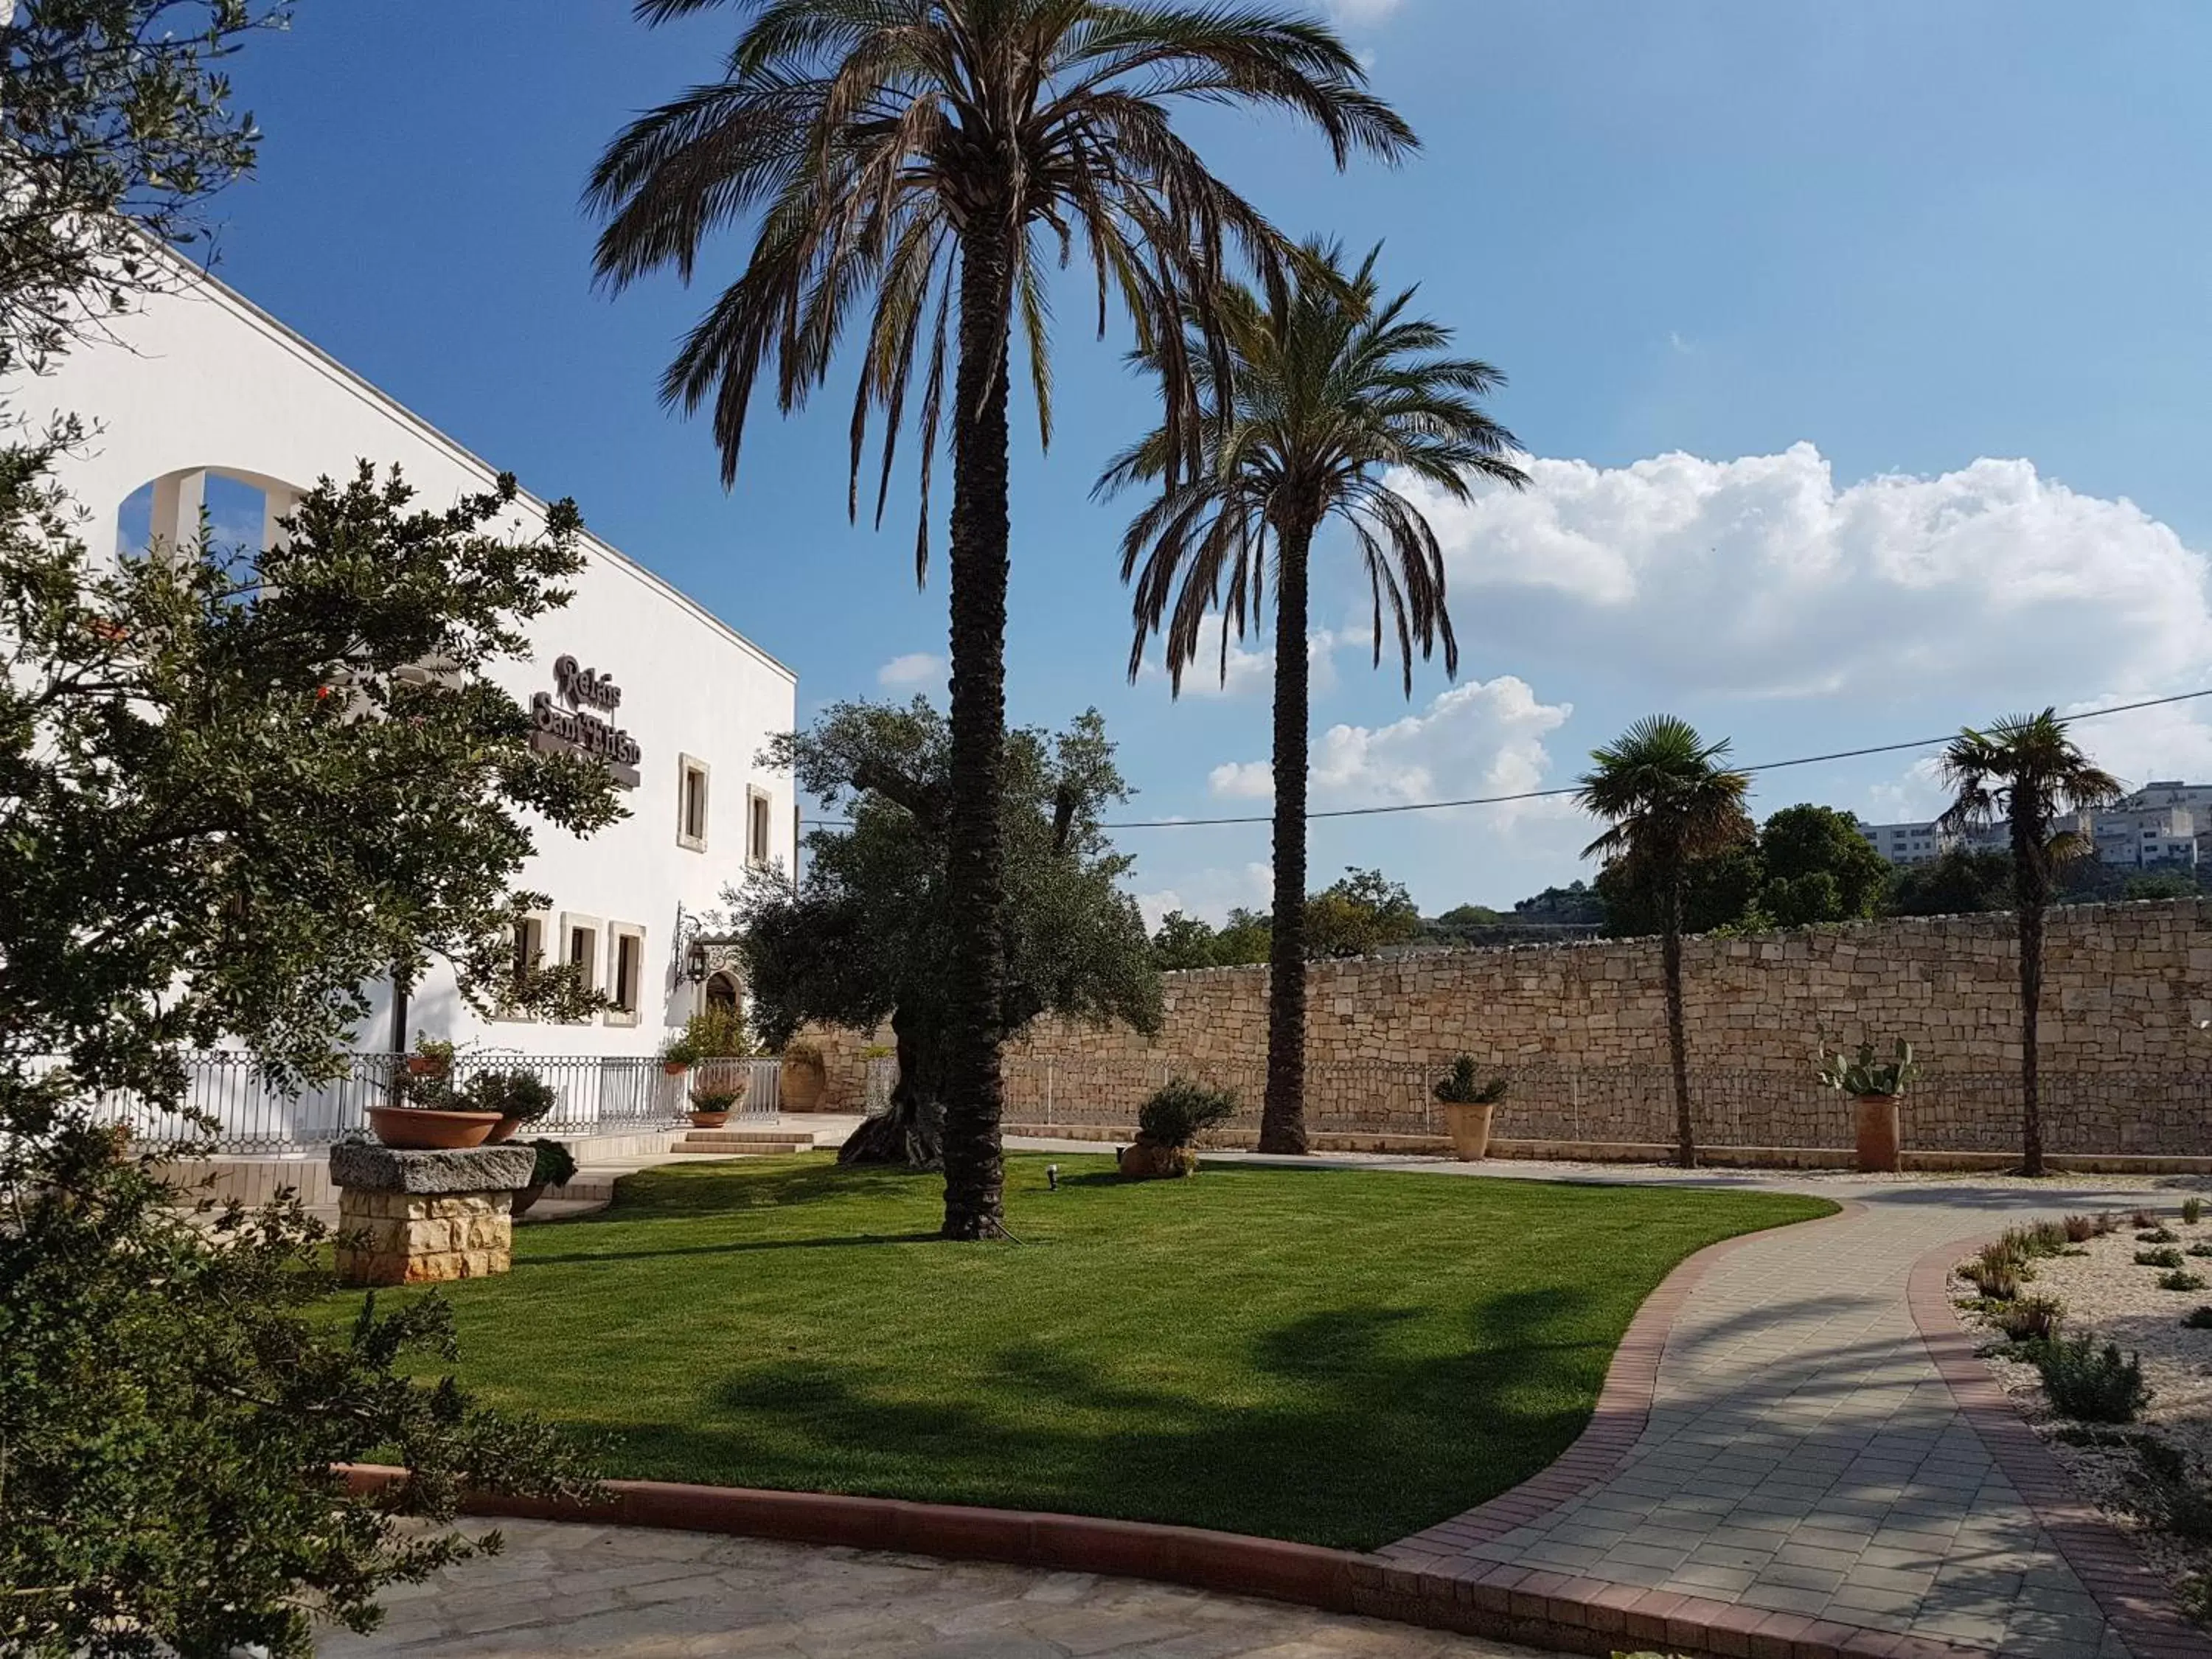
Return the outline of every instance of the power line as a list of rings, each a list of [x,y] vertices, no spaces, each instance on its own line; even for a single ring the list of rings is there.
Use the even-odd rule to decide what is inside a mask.
[[[1571,787],[1492,796],[1311,811],[1306,817],[1310,820],[1380,816],[1559,798],[1579,793]],[[1738,769],[1754,774],[1801,766],[1934,747],[1950,743],[1957,733],[1755,764]],[[1104,823],[1103,829],[1120,830],[1272,823],[1272,814],[1206,818],[1187,818]],[[2069,723],[2212,696],[2212,688],[2101,708],[2065,717]]]
[[[1390,815],[1560,798],[1580,793],[1575,787],[1560,787],[1491,796],[1310,811],[1308,821]],[[1750,765],[1737,769],[1753,774],[1885,754],[1925,749],[1948,744],[1958,735],[1955,732],[1929,738],[1914,739]],[[1124,830],[1271,824],[1272,814],[1105,823],[1099,827],[1109,830]],[[2201,690],[2112,706],[2064,717],[2070,723],[2212,697],[2212,687]],[[810,819],[813,826],[850,827],[850,820]]]

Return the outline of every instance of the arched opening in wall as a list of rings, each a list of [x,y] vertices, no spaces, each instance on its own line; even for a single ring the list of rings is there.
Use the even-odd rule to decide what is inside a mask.
[[[710,1012],[736,1014],[739,1005],[739,991],[735,977],[726,970],[714,973],[706,981],[704,990],[705,1006]]]
[[[209,532],[217,550],[261,550],[277,544],[282,535],[276,521],[291,512],[305,491],[276,478],[240,469],[210,466],[172,471],[140,486],[124,500],[118,511],[115,550],[120,556],[143,556],[158,542],[172,546],[185,544],[197,538],[204,509]]]

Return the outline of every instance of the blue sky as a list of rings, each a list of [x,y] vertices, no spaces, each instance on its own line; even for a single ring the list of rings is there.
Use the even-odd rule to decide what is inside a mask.
[[[1533,491],[1440,513],[1463,653],[1456,688],[1431,665],[1403,701],[1395,672],[1372,672],[1340,546],[1319,581],[1316,805],[1364,805],[1569,783],[1590,747],[1653,708],[1683,714],[1754,762],[1934,733],[2031,702],[2076,708],[2212,685],[2212,476],[2204,366],[2212,355],[2212,224],[2200,210],[2212,140],[2197,72],[2212,54],[2212,8],[2005,1],[1588,4],[1571,0],[1337,0],[1336,16],[1426,144],[1409,166],[1332,173],[1318,142],[1277,120],[1203,112],[1188,127],[1219,169],[1291,229],[1388,244],[1383,270],[1512,380],[1496,408],[1535,457]],[[600,145],[631,112],[711,72],[740,8],[647,32],[613,0],[309,0],[289,33],[256,44],[234,76],[268,134],[260,176],[225,199],[218,270],[234,285],[536,491],[574,495],[595,530],[698,597],[799,672],[803,715],[835,697],[943,688],[944,587],[914,588],[909,517],[876,534],[844,520],[843,385],[795,421],[759,415],[736,491],[722,492],[707,430],[657,406],[657,372],[709,290],[654,282],[613,302],[592,294],[579,186]],[[1014,719],[1050,724],[1096,703],[1119,739],[1141,818],[1265,811],[1267,641],[1219,693],[1170,700],[1163,677],[1124,683],[1127,600],[1114,568],[1120,513],[1086,499],[1099,463],[1145,422],[1140,391],[1068,306],[1058,336],[1059,434],[1048,458],[1018,429],[1010,696]],[[1589,825],[1541,805],[1316,824],[1313,869],[1380,864],[1430,908],[1510,900],[1577,872]],[[1264,894],[1263,830],[1131,831],[1144,896],[1214,914]],[[1761,785],[1762,810],[1811,798],[1884,818],[1930,808],[1933,787],[1909,755],[1787,773]],[[2185,709],[2085,725],[2087,744],[2125,776],[2212,776],[2212,732]],[[734,238],[705,261],[702,284],[735,271]]]

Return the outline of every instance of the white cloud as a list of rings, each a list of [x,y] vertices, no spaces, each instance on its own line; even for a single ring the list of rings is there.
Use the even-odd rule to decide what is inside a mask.
[[[1510,794],[1544,787],[1552,762],[1542,739],[1570,718],[1571,705],[1540,703],[1528,683],[1510,675],[1452,688],[1435,698],[1425,710],[1376,729],[1340,723],[1321,734],[1313,746],[1310,766],[1311,800],[1316,805],[1395,804],[1449,798]],[[1262,799],[1272,798],[1271,769],[1265,760],[1224,763],[1210,775],[1212,792],[1223,798]],[[1498,821],[1507,822],[1516,814],[1509,808]]]
[[[910,690],[943,684],[946,671],[945,659],[928,653],[914,653],[897,657],[883,665],[876,673],[878,684],[887,689]]]
[[[1221,653],[1219,615],[1212,612],[1202,624],[1199,654],[1183,672],[1182,696],[1233,699],[1270,693],[1273,684],[1275,655],[1272,639],[1249,650],[1231,634],[1225,659]],[[1333,653],[1347,636],[1325,629],[1309,632],[1308,650],[1310,694],[1317,696],[1334,690],[1337,684]],[[1140,671],[1140,678],[1166,678],[1156,655],[1146,659]]]
[[[1340,27],[1355,28],[1378,25],[1386,21],[1399,9],[1401,0],[1328,0],[1328,8],[1331,19]]]
[[[1818,449],[1802,442],[1781,454],[1714,462],[1677,453],[1612,469],[1572,460],[1531,459],[1526,493],[1488,489],[1464,506],[1414,489],[1444,544],[1463,636],[1474,623],[1536,659],[1558,653],[1669,690],[1773,697],[1840,694],[1895,702],[1936,698],[1969,718],[2100,689],[2122,695],[2194,688],[2212,679],[2212,604],[2206,556],[2130,502],[2081,495],[2020,460],[1983,459],[1936,477],[1882,476],[1838,488]]]
[[[1176,879],[1174,887],[1135,895],[1148,930],[1156,931],[1164,915],[1178,910],[1217,926],[1224,921],[1231,909],[1237,908],[1267,909],[1272,893],[1272,868],[1267,862],[1253,861],[1233,868],[1205,868]]]

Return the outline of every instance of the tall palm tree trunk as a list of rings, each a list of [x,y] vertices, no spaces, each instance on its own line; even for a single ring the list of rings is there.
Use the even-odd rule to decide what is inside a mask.
[[[981,208],[963,235],[959,337],[953,428],[954,495],[950,538],[950,763],[952,784],[947,885],[953,949],[945,968],[948,1006],[943,1237],[973,1241],[1002,1231],[1001,1079],[1003,848],[1000,817],[1005,747],[1005,638],[1009,563],[1008,370],[1012,258],[1002,216]]]
[[[1684,1170],[1697,1167],[1686,1057],[1686,1036],[1682,975],[1683,880],[1678,872],[1670,883],[1662,939],[1662,971],[1669,1054],[1677,1119],[1677,1162]]]
[[[1307,647],[1310,529],[1286,531],[1279,538],[1273,716],[1273,914],[1271,932],[1267,1073],[1259,1144],[1261,1152],[1303,1155],[1309,1150],[1304,1117],[1306,972],[1307,805],[1309,775],[1309,656]]]

